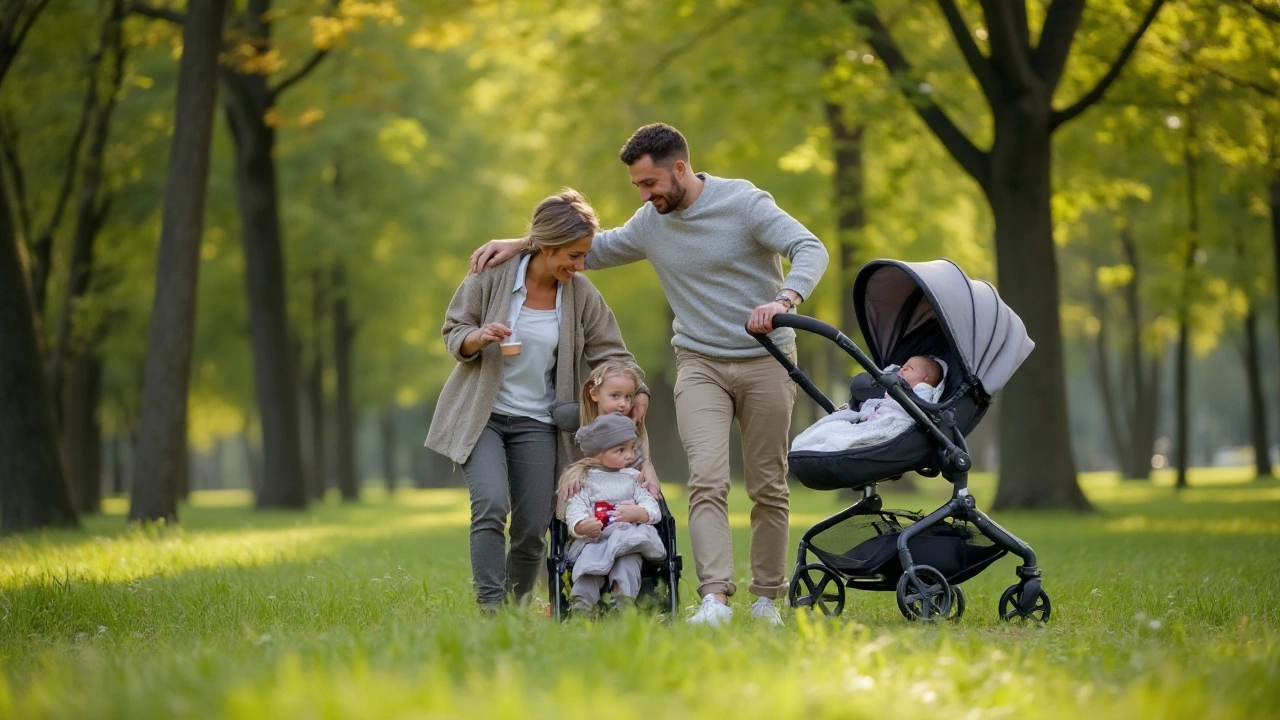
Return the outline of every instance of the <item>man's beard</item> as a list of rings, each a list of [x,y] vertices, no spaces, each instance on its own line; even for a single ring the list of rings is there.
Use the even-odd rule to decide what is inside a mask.
[[[655,209],[661,214],[668,214],[676,209],[685,197],[686,191],[673,174],[670,174],[671,188],[669,192],[660,196],[664,203],[664,208],[658,208],[655,204]]]

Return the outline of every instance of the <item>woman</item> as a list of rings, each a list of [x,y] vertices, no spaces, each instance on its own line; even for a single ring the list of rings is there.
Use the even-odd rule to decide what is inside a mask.
[[[579,193],[567,189],[542,201],[534,211],[523,254],[465,279],[451,301],[442,331],[448,350],[459,362],[441,393],[425,445],[462,464],[471,496],[470,551],[477,601],[483,611],[494,611],[509,594],[521,600],[533,589],[542,565],[544,534],[553,514],[555,477],[575,458],[571,430],[558,431],[552,420],[553,407],[574,401],[590,367],[612,357],[635,361],[627,351],[614,316],[595,287],[580,273],[599,225],[593,209]],[[508,513],[512,515],[509,553],[504,535]]]

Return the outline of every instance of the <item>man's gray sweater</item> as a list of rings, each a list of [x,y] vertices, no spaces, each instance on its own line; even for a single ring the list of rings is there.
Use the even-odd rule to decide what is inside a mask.
[[[764,355],[767,351],[743,329],[754,308],[770,301],[785,287],[808,299],[828,264],[828,254],[821,242],[801,224],[778,207],[770,194],[744,180],[719,178],[699,172],[706,185],[691,207],[662,215],[646,202],[623,227],[598,233],[585,263],[588,269],[608,268],[648,259],[654,267],[674,314],[672,346],[714,357],[740,359]],[[794,351],[794,330],[780,327],[769,335],[783,352]],[[781,256],[790,259],[791,271],[783,278]]]

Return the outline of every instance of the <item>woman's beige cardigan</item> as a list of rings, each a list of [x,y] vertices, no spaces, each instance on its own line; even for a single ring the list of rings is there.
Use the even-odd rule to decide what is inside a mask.
[[[466,462],[493,410],[503,377],[503,359],[497,342],[489,345],[470,357],[460,354],[464,338],[482,325],[495,321],[506,325],[521,257],[517,256],[493,268],[467,276],[455,294],[447,310],[442,332],[448,350],[459,362],[442,388],[425,445],[461,464]],[[616,357],[634,362],[623,341],[615,316],[591,281],[577,273],[561,290],[561,317],[555,376],[555,405],[576,401],[590,369],[605,359]],[[556,476],[579,455],[570,432],[558,431]]]

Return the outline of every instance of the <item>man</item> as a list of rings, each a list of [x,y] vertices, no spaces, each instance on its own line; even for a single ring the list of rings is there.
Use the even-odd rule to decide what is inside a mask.
[[[751,593],[758,597],[750,612],[775,624],[782,622],[774,600],[786,590],[789,500],[786,454],[795,387],[782,367],[743,328],[744,320],[753,332],[769,332],[776,345],[795,359],[794,330],[771,327],[774,315],[790,311],[812,292],[828,263],[828,253],[816,237],[777,206],[770,195],[743,180],[725,179],[692,171],[686,139],[675,128],[658,122],[636,130],[619,154],[645,203],[623,227],[599,233],[586,260],[586,269],[608,268],[648,259],[654,267],[675,316],[673,326],[678,375],[674,394],[679,433],[690,463],[689,528],[702,603],[689,622],[718,625],[733,617],[727,599],[736,592],[727,502],[730,486],[728,447],[732,421],[737,416],[742,434],[746,489],[751,502]],[[497,264],[518,252],[519,241],[492,241],[472,254],[472,270]],[[791,260],[791,272],[783,276],[781,256]],[[648,397],[636,399],[640,414],[647,409]]]

